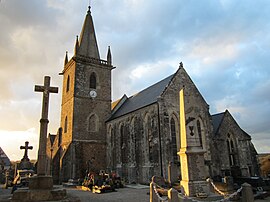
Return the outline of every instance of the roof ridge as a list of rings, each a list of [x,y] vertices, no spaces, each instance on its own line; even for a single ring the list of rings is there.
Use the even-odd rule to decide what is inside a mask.
[[[212,116],[221,115],[221,114],[225,114],[226,111],[222,112],[221,112],[214,114],[210,115]]]
[[[145,91],[150,88],[154,86],[159,84],[170,77],[174,76],[175,72],[174,74],[172,74],[157,82],[146,88],[145,88],[142,90],[136,93],[135,93],[129,97],[127,98],[132,98],[136,96],[142,92]]]
[[[151,104],[156,103],[158,98],[169,83],[174,74],[172,74],[144,89],[138,92],[127,98],[123,104],[112,114],[108,121],[121,116],[125,115],[134,111],[150,105]]]

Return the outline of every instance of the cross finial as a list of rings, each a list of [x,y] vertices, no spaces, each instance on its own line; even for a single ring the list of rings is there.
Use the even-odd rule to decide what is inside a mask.
[[[87,13],[91,13],[90,8],[91,10],[91,0],[89,0],[88,10]]]
[[[87,13],[91,13],[90,8],[91,10],[91,5],[90,7],[91,3],[91,1],[89,0],[88,10]]]
[[[28,152],[29,148],[31,151],[33,148],[33,146],[29,146],[28,147],[29,143],[27,140],[25,143],[25,146],[20,146],[20,149],[24,149],[25,150],[24,154],[23,159],[29,160],[28,157]]]
[[[179,63],[179,67],[183,68],[183,62],[182,61]]]

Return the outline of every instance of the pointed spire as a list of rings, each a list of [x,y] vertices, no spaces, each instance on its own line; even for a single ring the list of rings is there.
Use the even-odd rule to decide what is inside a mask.
[[[68,51],[66,51],[65,59],[64,64],[65,66],[68,62]]]
[[[77,34],[76,39],[74,51],[74,56],[76,56],[77,55],[79,50],[79,45],[78,36]]]
[[[108,46],[107,59],[108,65],[112,65],[112,58],[110,48],[110,46]]]
[[[76,53],[83,56],[90,57],[98,59],[100,59],[98,47],[96,38],[95,33],[95,31],[90,9],[91,8],[89,5],[88,9],[84,22],[80,36],[79,43],[79,51]]]

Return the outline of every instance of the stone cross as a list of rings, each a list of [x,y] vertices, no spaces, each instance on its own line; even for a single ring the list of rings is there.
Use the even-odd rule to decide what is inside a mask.
[[[44,80],[44,86],[35,85],[35,92],[43,92],[43,97],[42,110],[40,122],[40,135],[39,144],[38,157],[37,174],[38,176],[42,175],[46,175],[46,145],[47,133],[47,129],[49,121],[48,119],[49,99],[49,94],[52,93],[58,93],[58,88],[56,87],[51,87],[50,84],[50,77],[45,75]]]
[[[29,161],[28,155],[28,151],[29,149],[32,150],[33,148],[33,146],[29,146],[28,147],[29,143],[27,140],[25,143],[25,146],[20,146],[20,149],[24,149],[25,150],[24,155],[22,160],[28,160]]]

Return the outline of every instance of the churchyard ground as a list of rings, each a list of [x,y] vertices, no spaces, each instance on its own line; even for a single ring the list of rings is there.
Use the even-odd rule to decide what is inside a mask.
[[[144,187],[135,187],[133,188],[123,188],[119,189],[118,188],[116,192],[110,192],[102,194],[95,194],[91,192],[87,191],[84,191],[73,188],[66,188],[69,200],[70,201],[78,202],[78,197],[81,202],[90,202],[88,201],[95,202],[149,202],[149,189]],[[11,188],[7,189],[4,189],[0,188],[0,202],[6,202],[11,200],[8,200],[12,197],[11,192]]]
[[[88,201],[95,202],[149,202],[149,189],[147,188],[139,188],[133,187],[135,188],[126,188],[118,189],[117,192],[111,192],[103,194],[94,194],[88,191],[84,191],[72,188],[66,188],[70,202],[78,202],[78,198],[81,202],[90,202]],[[11,200],[8,200],[12,197],[11,192],[11,188],[7,189],[1,189],[2,185],[0,183],[0,202],[7,202]],[[270,202],[270,196],[265,199],[255,200],[255,202]]]

